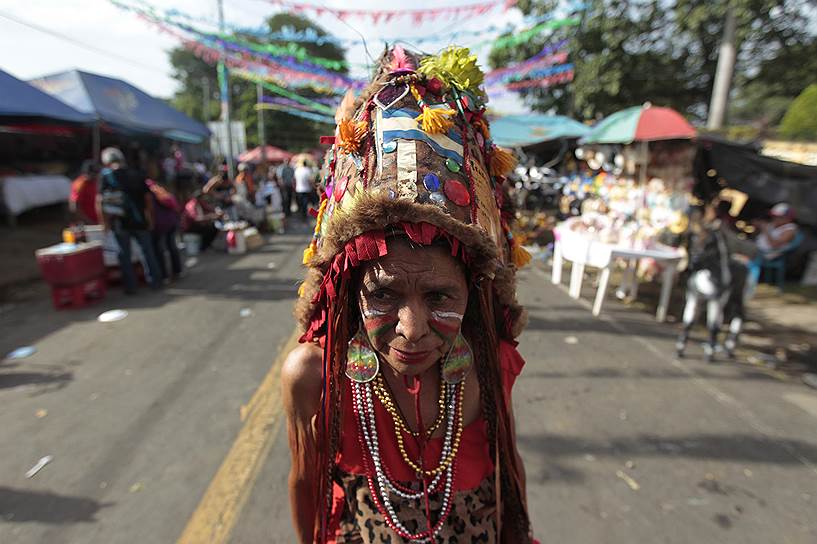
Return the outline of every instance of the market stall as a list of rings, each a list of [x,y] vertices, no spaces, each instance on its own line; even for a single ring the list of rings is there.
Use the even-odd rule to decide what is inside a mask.
[[[84,130],[91,121],[92,117],[76,110],[32,86],[0,70],[0,134],[2,134],[0,160],[0,202],[9,223],[14,224],[19,214],[36,207],[67,202],[70,191],[70,181],[63,175],[48,175],[29,167],[21,166],[18,162],[20,158],[12,153],[12,143],[33,139],[49,138],[59,135],[71,137]]]
[[[693,185],[692,170],[694,147],[691,141],[696,135],[695,129],[674,110],[645,105],[615,113],[599,123],[581,140],[575,155],[585,166],[583,173],[575,175],[565,187],[561,212],[571,217],[556,227],[553,282],[561,281],[561,265],[564,260],[574,263],[571,281],[571,296],[578,297],[585,266],[600,268],[601,274],[594,310],[596,316],[600,312],[612,268],[618,260],[627,263],[625,281],[619,291],[633,298],[637,295],[638,278],[662,278],[662,288],[657,317],[664,320],[676,269],[684,254],[672,245],[686,229]]]

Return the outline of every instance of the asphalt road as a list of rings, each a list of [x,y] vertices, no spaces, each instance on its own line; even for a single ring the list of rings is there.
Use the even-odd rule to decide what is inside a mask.
[[[292,337],[291,311],[304,236],[279,237],[259,252],[240,257],[205,254],[187,279],[161,293],[128,298],[113,295],[102,305],[74,312],[52,312],[46,302],[0,310],[0,354],[29,343],[39,350],[31,358],[0,363],[0,543],[293,543],[285,487],[288,457],[281,421],[277,379],[278,353]],[[514,390],[519,446],[527,468],[530,509],[537,537],[544,543],[815,543],[817,532],[817,393],[740,361],[705,366],[693,344],[686,360],[673,358],[674,325],[653,323],[650,316],[608,301],[601,319],[592,318],[587,303],[576,303],[535,268],[521,273],[520,298],[530,311],[530,323],[518,347],[528,362]],[[127,308],[131,315],[119,323],[99,324],[95,316],[109,308]],[[53,455],[51,462],[30,480],[24,474],[44,455]]]

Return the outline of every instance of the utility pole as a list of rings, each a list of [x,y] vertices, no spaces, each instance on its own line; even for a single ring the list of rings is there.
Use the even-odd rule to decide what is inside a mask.
[[[716,130],[721,128],[724,121],[731,85],[736,56],[735,36],[736,26],[736,19],[734,10],[730,2],[727,7],[723,36],[719,50],[718,60],[707,122],[707,129]]]
[[[224,126],[226,134],[227,150],[226,158],[228,169],[228,177],[233,180],[235,171],[234,167],[233,146],[231,126],[230,96],[229,73],[224,61],[225,55],[223,44],[220,46],[222,57],[218,65],[218,71],[221,100],[221,120]],[[225,30],[223,4],[223,0],[217,0],[219,25],[220,33],[224,34]]]
[[[259,146],[263,147],[265,143],[264,111],[261,107],[257,107],[257,126]],[[257,106],[263,104],[264,91],[260,82],[257,82]]]

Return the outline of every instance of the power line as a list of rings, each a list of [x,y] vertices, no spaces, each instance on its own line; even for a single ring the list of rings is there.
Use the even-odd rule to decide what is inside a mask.
[[[167,71],[117,54],[94,46],[78,40],[66,35],[27,21],[23,20],[4,12],[0,11],[0,17],[7,19],[22,26],[30,28],[65,41],[98,54],[110,57],[146,69],[167,75]]]

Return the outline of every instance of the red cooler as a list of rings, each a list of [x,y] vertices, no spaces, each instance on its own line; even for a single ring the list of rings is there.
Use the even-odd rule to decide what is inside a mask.
[[[43,278],[52,286],[52,297],[55,308],[82,307],[93,301],[104,298],[106,285],[102,246],[98,241],[89,243],[69,244],[63,243],[36,251],[36,256]]]

